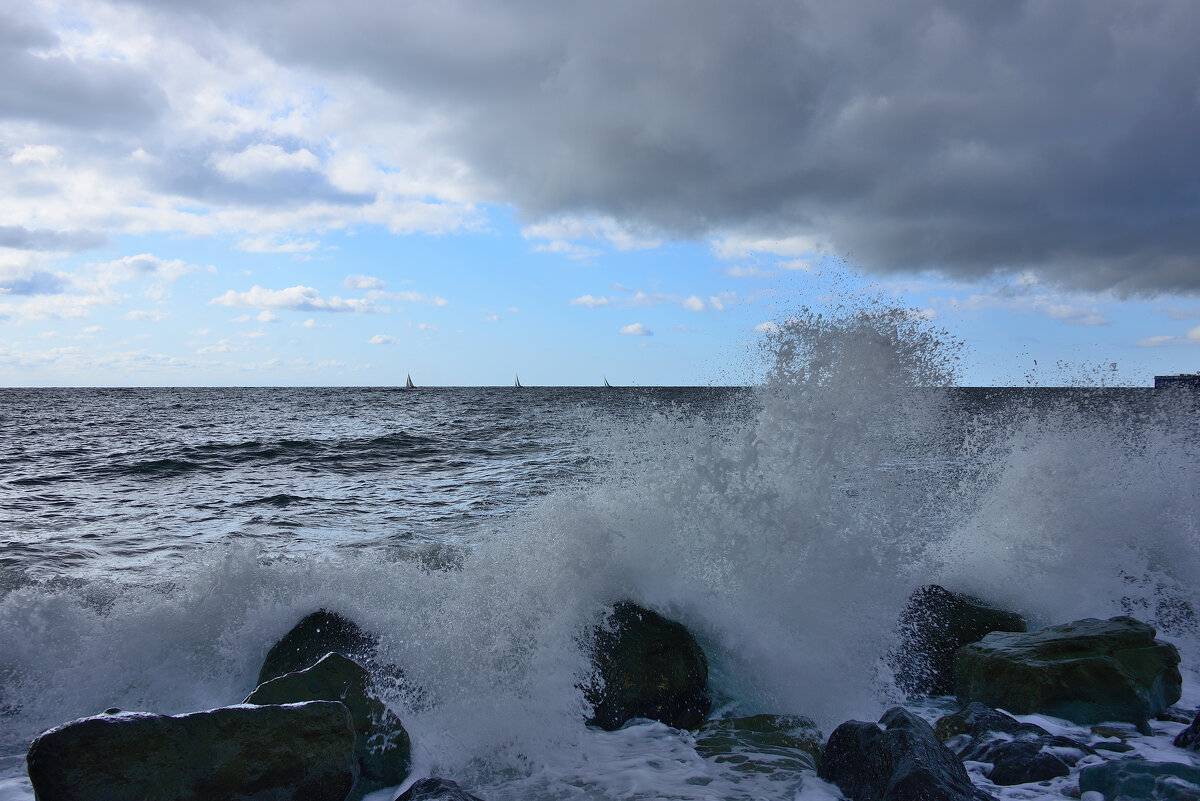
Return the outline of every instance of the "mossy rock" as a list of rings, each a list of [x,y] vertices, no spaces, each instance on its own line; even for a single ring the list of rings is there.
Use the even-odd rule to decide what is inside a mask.
[[[354,784],[358,770],[354,755],[355,738],[350,713],[341,702],[318,701],[288,706],[228,707],[176,716],[135,713],[106,714],[74,721],[46,732],[35,740],[26,756],[29,776],[38,801],[257,801],[343,801]]]
[[[355,622],[337,613],[321,609],[304,617],[269,650],[260,669],[256,684],[260,685],[275,678],[312,666],[327,653],[337,653],[363,664],[373,662],[379,641],[376,637],[363,631]]]
[[[948,590],[938,585],[928,585],[917,589],[910,597],[899,617],[900,643],[890,658],[898,686],[909,696],[948,695],[954,693],[954,655],[958,648],[978,641],[993,631],[1022,632],[1027,630],[1026,622],[1019,614],[999,608],[981,599]]]
[[[616,730],[633,718],[650,718],[681,729],[697,728],[704,721],[711,706],[707,690],[708,667],[704,652],[689,631],[680,624],[632,603],[622,602],[615,605],[606,625],[596,631],[593,658],[598,681],[587,689],[588,700],[593,705],[593,717],[587,722],[607,730]]]
[[[1148,720],[1180,699],[1182,679],[1178,667],[1181,658],[1173,645],[1156,640],[1154,628],[1128,617],[1115,617],[1108,620],[1086,619],[1026,633],[991,633],[978,643],[961,647],[955,657],[956,696],[963,705],[975,700],[1017,714],[1041,713],[1084,724],[1114,721],[1129,722],[1148,732]]]
[[[256,705],[285,704],[316,700],[339,701],[350,711],[355,733],[355,754],[360,769],[360,780],[355,789],[356,795],[399,784],[407,777],[410,766],[410,739],[399,718],[379,700],[370,676],[365,669],[353,661],[337,653],[329,653],[312,666],[304,670],[293,672],[264,683],[248,696],[244,703]]]

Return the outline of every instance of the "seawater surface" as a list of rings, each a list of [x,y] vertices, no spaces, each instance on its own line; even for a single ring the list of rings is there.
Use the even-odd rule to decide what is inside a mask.
[[[589,633],[614,601],[631,598],[689,626],[709,654],[715,715],[790,713],[813,717],[825,732],[849,718],[874,719],[899,698],[887,666],[898,611],[913,588],[934,581],[1016,609],[1038,624],[1128,613],[1152,622],[1184,652],[1186,703],[1195,707],[1200,639],[1190,609],[1200,602],[1200,418],[1195,394],[1137,389],[971,389],[910,386],[860,352],[854,370],[816,379],[774,374],[762,388],[134,389],[0,389],[0,798],[32,798],[22,779],[24,750],[41,729],[110,707],[175,714],[238,702],[249,692],[266,649],[305,613],[325,606],[379,634],[382,651],[420,691],[388,686],[388,699],[413,736],[416,775],[447,775],[486,799],[834,798],[837,790],[785,766],[748,772],[697,753],[694,736],[646,721],[609,734],[585,728]]]

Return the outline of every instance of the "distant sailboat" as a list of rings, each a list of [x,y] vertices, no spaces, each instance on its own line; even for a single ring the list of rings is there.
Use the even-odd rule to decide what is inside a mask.
[[[517,388],[523,388],[519,379],[519,375],[516,376],[515,385],[513,385]]]
[[[604,387],[607,388],[612,388],[612,385],[608,382],[606,376],[604,379]]]
[[[408,389],[412,389],[415,388],[415,384],[413,382],[411,378],[411,374],[408,374],[406,378],[406,383],[405,387]]]

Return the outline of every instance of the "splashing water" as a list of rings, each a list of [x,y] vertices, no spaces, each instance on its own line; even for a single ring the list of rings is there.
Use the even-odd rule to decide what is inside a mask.
[[[804,314],[778,323],[766,338],[767,378],[763,386],[695,407],[646,407],[639,419],[594,418],[590,447],[602,456],[585,478],[512,513],[500,530],[463,548],[450,531],[443,546],[418,559],[365,548],[292,558],[247,547],[209,551],[184,567],[136,580],[63,578],[18,583],[0,598],[1,768],[15,773],[28,740],[43,728],[111,706],[173,713],[237,702],[249,691],[265,649],[303,614],[324,605],[379,633],[382,656],[402,666],[416,693],[394,686],[386,691],[413,737],[417,773],[451,775],[487,798],[677,798],[794,797],[799,778],[732,774],[696,755],[690,735],[645,722],[611,734],[585,729],[589,633],[611,603],[629,598],[686,624],[708,652],[717,714],[789,713],[813,716],[826,731],[847,718],[873,719],[897,696],[886,662],[899,609],[913,588],[934,581],[993,600],[1046,623],[1129,612],[1156,623],[1182,647],[1187,667],[1199,654],[1194,614],[1200,577],[1200,433],[1195,396],[1142,390],[970,390],[953,387],[961,348],[915,314],[875,303]],[[805,793],[825,792],[811,779]]]

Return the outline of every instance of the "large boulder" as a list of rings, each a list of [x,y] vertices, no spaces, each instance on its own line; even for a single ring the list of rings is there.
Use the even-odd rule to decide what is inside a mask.
[[[38,801],[304,801],[342,801],[353,786],[358,770],[354,755],[354,732],[349,711],[341,703],[321,701],[287,706],[229,707],[176,716],[141,713],[115,713],[80,719],[45,732],[34,741],[27,755],[28,774]]]
[[[1155,640],[1155,628],[1128,617],[1115,617],[1108,620],[1087,619],[1026,633],[993,633],[958,650],[955,659],[956,694],[961,704],[977,701],[1018,714],[1040,713],[1087,724],[1108,721],[1126,721],[1148,732],[1148,720],[1180,699],[1182,679],[1178,667],[1181,658],[1173,645]]]
[[[834,730],[824,748],[818,770],[818,777],[834,783],[853,801],[964,801],[991,799],[988,795],[974,786],[962,762],[948,749],[939,742],[929,724],[901,707],[895,707],[884,714],[878,724],[858,721],[845,722]]]
[[[361,629],[357,624],[341,615],[323,608],[304,617],[269,650],[261,667],[256,684],[260,685],[270,680],[311,666],[327,653],[333,652],[365,664],[373,661],[378,644],[377,638]]]
[[[260,685],[245,700],[246,705],[286,704],[310,701],[339,701],[349,710],[355,734],[355,754],[360,770],[360,781],[355,790],[356,795],[399,784],[408,776],[410,764],[410,739],[400,720],[378,697],[370,676],[364,668],[339,653],[329,653],[309,668],[284,675]]]
[[[1109,801],[1120,798],[1137,799],[1144,801],[1194,801],[1200,797],[1200,767],[1175,763],[1156,763],[1138,759],[1129,759],[1109,762],[1085,768],[1079,774],[1080,793],[1099,792]]]
[[[482,801],[477,797],[466,792],[454,781],[435,777],[420,780],[416,782],[395,800],[397,801]]]
[[[747,717],[707,720],[696,733],[695,746],[697,753],[735,771],[772,774],[805,770],[815,770],[819,761],[823,739],[820,730],[813,721],[800,716],[762,714]]]
[[[703,722],[712,704],[707,691],[708,666],[704,653],[695,639],[682,625],[629,602],[617,603],[606,625],[596,629],[593,659],[598,680],[587,689],[588,700],[593,705],[593,717],[587,722],[607,730],[616,730],[630,719],[641,717],[657,720],[677,728],[695,728]]]
[[[978,641],[993,631],[1024,632],[1027,628],[1025,620],[1018,614],[998,608],[978,598],[950,591],[938,585],[928,585],[918,589],[910,596],[899,618],[900,643],[890,658],[898,686],[910,696],[947,695],[954,693],[954,654],[958,648]]]
[[[1081,759],[1096,752],[1088,746],[1062,736],[1057,736],[1034,724],[1022,723],[1010,716],[977,702],[973,702],[958,712],[938,720],[934,727],[935,733],[959,758],[992,765],[986,775],[996,785],[1012,785],[1043,781],[1070,774],[1071,768]]]

